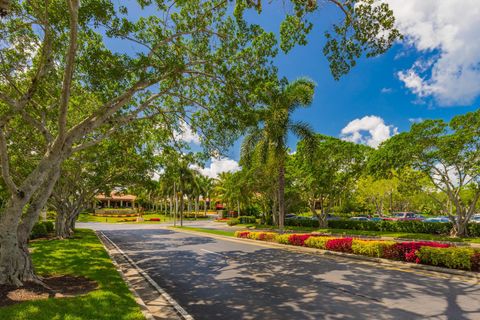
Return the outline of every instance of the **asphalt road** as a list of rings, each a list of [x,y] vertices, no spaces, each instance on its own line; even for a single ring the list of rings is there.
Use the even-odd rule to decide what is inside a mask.
[[[241,319],[385,319],[480,319],[480,285],[470,282],[387,269],[370,264],[342,258],[334,258],[296,253],[249,244],[216,239],[162,229],[158,226],[112,225],[95,224],[94,229],[100,229],[124,251],[181,305],[196,319],[226,319],[230,320]]]

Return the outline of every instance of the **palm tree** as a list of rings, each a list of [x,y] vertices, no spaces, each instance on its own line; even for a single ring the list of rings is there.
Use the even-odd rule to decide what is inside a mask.
[[[285,206],[285,162],[287,151],[287,137],[290,132],[299,138],[305,141],[306,145],[311,146],[312,153],[315,145],[315,134],[309,125],[304,122],[292,120],[292,115],[294,111],[301,107],[307,107],[312,103],[315,85],[313,81],[306,79],[300,79],[288,84],[280,85],[277,89],[270,93],[266,99],[265,107],[259,111],[259,124],[255,127],[251,128],[248,133],[242,144],[241,153],[241,159],[243,164],[247,166],[251,163],[253,156],[261,156],[263,164],[269,156],[274,158],[278,172],[277,180],[278,226],[282,233],[284,228]]]
[[[202,175],[198,175],[198,183],[200,188],[199,190],[203,200],[204,214],[206,217],[207,213],[207,201],[206,199],[210,197],[212,193],[213,189],[213,187],[214,179],[211,178],[207,176]]]

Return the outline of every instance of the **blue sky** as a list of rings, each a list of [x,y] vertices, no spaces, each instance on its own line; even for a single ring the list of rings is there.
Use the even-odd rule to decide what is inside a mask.
[[[408,130],[413,121],[438,118],[448,120],[456,115],[476,110],[480,101],[480,28],[480,7],[477,0],[383,0],[388,2],[394,12],[399,30],[406,36],[402,43],[398,43],[383,55],[371,59],[362,58],[351,72],[336,82],[332,77],[326,59],[323,55],[324,32],[330,28],[332,23],[340,18],[340,14],[334,7],[326,5],[313,16],[314,27],[308,38],[309,44],[305,46],[298,46],[287,54],[281,53],[274,59],[280,75],[292,80],[301,77],[309,77],[317,83],[314,101],[310,108],[300,110],[294,114],[294,118],[308,122],[317,132],[375,146],[383,140],[398,132]],[[287,11],[284,7],[284,1],[263,1],[264,9],[261,15],[250,11],[246,18],[253,23],[257,23],[278,35],[279,26]],[[235,161],[227,160],[223,162],[215,160],[207,164],[206,174],[214,175],[219,171],[235,168]],[[228,154],[230,159],[239,160],[239,143],[235,143]],[[297,141],[292,137],[289,141],[289,146],[294,149]],[[342,135],[342,130],[349,133]]]
[[[362,58],[351,72],[338,81],[334,80],[330,73],[327,61],[322,52],[324,41],[324,31],[330,29],[330,22],[333,17],[339,17],[338,13],[330,8],[326,8],[313,17],[314,28],[308,38],[309,42],[308,46],[298,46],[287,54],[281,53],[275,60],[280,76],[284,76],[291,80],[304,76],[311,78],[318,84],[313,104],[310,108],[301,110],[295,114],[295,118],[301,120],[309,122],[317,132],[334,136],[340,136],[341,131],[350,121],[372,115],[382,118],[387,126],[392,126],[400,131],[408,130],[412,120],[435,118],[442,118],[448,120],[455,115],[475,110],[478,106],[478,97],[472,102],[467,104],[461,103],[445,106],[434,97],[426,97],[420,98],[405,86],[396,73],[400,71],[409,69],[418,60],[428,60],[438,55],[438,51],[434,50],[420,52],[414,48],[411,43],[400,43],[396,45],[384,55],[370,59]],[[259,23],[266,29],[278,33],[278,28],[285,11],[282,7],[282,1],[277,1],[266,7],[261,16],[250,14],[250,21]],[[295,146],[295,139],[290,139],[291,148]]]

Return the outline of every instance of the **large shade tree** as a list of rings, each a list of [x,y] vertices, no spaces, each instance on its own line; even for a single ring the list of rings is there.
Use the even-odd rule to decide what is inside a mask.
[[[468,234],[467,224],[475,211],[477,202],[480,197],[480,110],[455,117],[448,123],[442,120],[427,120],[412,126],[409,132],[402,133],[391,138],[382,144],[377,152],[373,155],[372,164],[377,171],[388,171],[392,167],[399,169],[409,167],[420,171],[427,176],[437,192],[429,192],[430,196],[448,213],[454,225],[451,234],[455,236],[464,236]],[[439,197],[440,192],[447,196],[454,209],[452,213],[447,207],[447,203]],[[465,197],[467,189],[469,197]]]
[[[311,213],[318,217],[321,227],[326,227],[326,219],[327,215],[335,203],[339,199],[354,187],[354,183],[361,175],[365,167],[368,153],[370,148],[365,146],[322,135],[317,135],[312,157],[312,148],[304,141],[300,141],[297,146],[297,151],[293,157],[295,165],[295,180],[297,187],[301,189],[304,196],[308,202]],[[318,206],[320,209],[320,215],[317,211]]]
[[[10,1],[9,14],[0,21],[0,59],[0,154],[5,205],[0,214],[0,284],[7,283],[21,285],[23,281],[38,280],[34,273],[26,243],[31,229],[50,195],[59,176],[62,163],[73,154],[98,143],[126,124],[143,119],[174,132],[180,123],[187,123],[202,133],[202,138],[206,146],[226,146],[235,139],[255,102],[255,94],[273,74],[268,57],[274,54],[275,37],[254,25],[248,25],[239,17],[227,16],[227,1],[207,1],[193,0],[167,3],[163,2],[138,1],[144,15],[137,19],[130,19],[127,8],[115,6],[114,1],[104,0],[64,1]],[[134,49],[124,52],[112,50],[113,39],[117,43],[135,43]],[[26,170],[20,163],[27,157],[33,158]],[[224,134],[217,134],[219,127]]]

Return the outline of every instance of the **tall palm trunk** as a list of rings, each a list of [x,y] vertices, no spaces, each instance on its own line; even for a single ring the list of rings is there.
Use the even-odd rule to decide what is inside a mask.
[[[279,166],[278,187],[278,199],[279,215],[278,220],[279,224],[279,232],[282,233],[284,232],[284,228],[285,208],[285,169],[283,164],[282,162]]]

